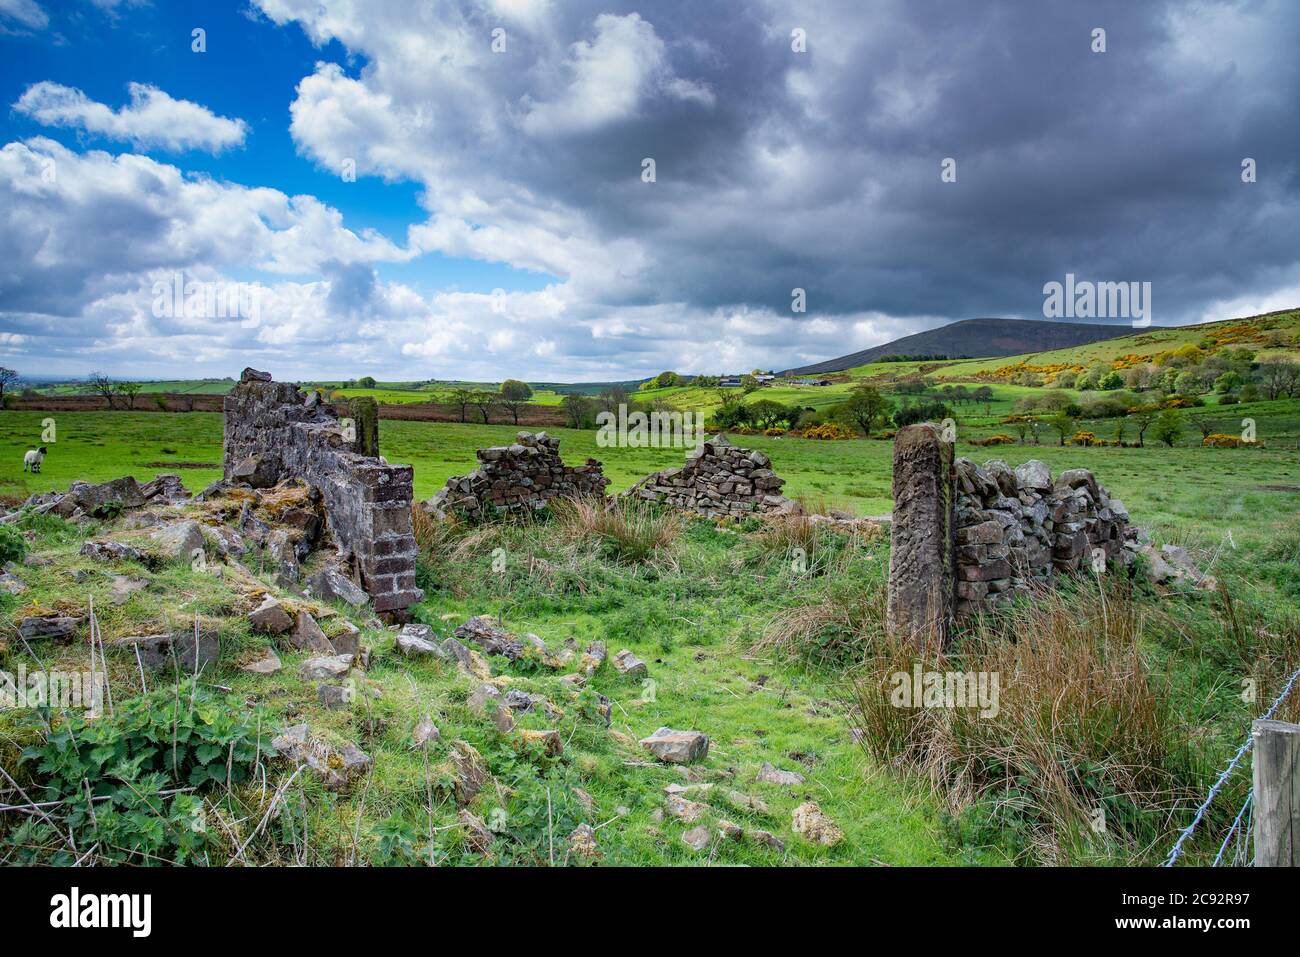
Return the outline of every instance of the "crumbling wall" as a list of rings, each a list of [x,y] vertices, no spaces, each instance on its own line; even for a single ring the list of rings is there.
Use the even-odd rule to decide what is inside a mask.
[[[962,458],[955,464],[957,491],[956,521],[958,614],[971,614],[1042,586],[1050,586],[1055,575],[1103,569],[1114,564],[1128,566],[1141,546],[1137,528],[1128,524],[1128,510],[1086,469],[1068,469],[1053,480],[1047,464],[1033,459],[1013,469],[998,459],[981,466]]]
[[[756,513],[786,513],[798,510],[797,503],[781,495],[780,490],[786,481],[772,471],[769,458],[764,453],[733,446],[723,435],[717,435],[688,452],[684,466],[650,474],[622,494],[714,517],[740,517]]]
[[[316,392],[305,395],[293,384],[272,382],[270,375],[247,368],[224,403],[223,478],[265,489],[286,478],[300,478],[321,490],[328,528],[340,550],[350,555],[360,580],[378,613],[400,613],[423,596],[415,584],[416,548],[411,525],[412,467],[389,465],[379,458],[360,454],[355,424],[342,422],[334,410],[322,404]],[[377,449],[377,419],[374,433],[360,438]]]
[[[536,434],[520,431],[513,445],[477,450],[480,466],[470,474],[449,478],[445,488],[421,506],[437,515],[453,511],[475,518],[483,517],[494,508],[507,511],[539,509],[555,498],[603,497],[610,480],[603,475],[601,462],[588,458],[583,466],[565,466],[559,455],[559,439],[542,432]]]

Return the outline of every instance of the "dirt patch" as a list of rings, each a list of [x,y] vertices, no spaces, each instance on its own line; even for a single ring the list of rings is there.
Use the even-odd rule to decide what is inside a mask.
[[[1300,485],[1262,485],[1257,487],[1261,490],[1296,493],[1300,493]]]

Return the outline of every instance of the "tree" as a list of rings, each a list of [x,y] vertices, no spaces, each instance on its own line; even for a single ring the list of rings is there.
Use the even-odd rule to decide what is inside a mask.
[[[133,409],[136,397],[140,392],[142,387],[141,384],[133,382],[121,382],[116,385],[116,392],[125,398],[126,409]]]
[[[502,384],[500,390],[502,404],[506,406],[512,414],[515,426],[519,424],[519,413],[522,407],[527,404],[533,393],[531,388],[527,383],[513,379],[507,379]]]
[[[485,390],[477,390],[472,393],[471,404],[478,408],[484,424],[488,424],[490,420],[490,412],[501,400],[501,396],[497,393]]]
[[[984,385],[977,388],[971,394],[972,399],[984,406],[985,415],[991,415],[991,404],[994,398],[994,392],[991,386]]]
[[[376,380],[370,376],[363,376],[357,380],[357,386],[361,388],[372,389],[376,388]]]
[[[1064,446],[1067,436],[1072,435],[1075,429],[1077,418],[1064,410],[1051,417],[1048,421],[1049,426],[1058,433],[1060,446]]]
[[[1031,429],[1032,418],[1028,416],[1018,415],[1010,418],[1013,429],[1017,434],[1020,445],[1025,445],[1027,437]]]
[[[1144,437],[1147,430],[1157,420],[1159,409],[1153,406],[1143,406],[1132,410],[1132,417],[1137,429],[1139,440],[1138,447],[1144,447]]]
[[[116,384],[107,376],[98,372],[93,372],[88,376],[87,384],[93,393],[97,394],[104,399],[109,409],[116,408],[116,398],[118,394]]]
[[[1116,371],[1113,370],[1102,375],[1098,381],[1098,386],[1101,390],[1110,391],[1118,389],[1124,386],[1124,378]]]
[[[2,403],[5,391],[8,386],[17,381],[19,375],[15,370],[4,367],[0,367],[0,403]]]
[[[1204,416],[1201,416],[1194,419],[1194,423],[1203,438],[1207,438],[1210,435],[1220,430],[1215,422]]]
[[[877,388],[866,385],[859,385],[852,390],[849,399],[843,404],[844,414],[863,431],[866,436],[870,436],[876,423],[887,419],[890,408],[889,402]]]
[[[456,405],[459,409],[461,423],[466,422],[467,413],[467,409],[474,401],[475,391],[468,388],[462,387],[457,387],[452,390],[449,396],[451,404]]]
[[[572,428],[588,428],[594,425],[593,404],[587,397],[578,393],[570,393],[565,395],[561,401],[561,406],[566,418],[566,425]]]
[[[1169,447],[1173,447],[1174,443],[1181,437],[1183,430],[1183,418],[1182,413],[1175,409],[1164,409],[1155,420],[1153,434],[1157,439],[1163,442]]]
[[[760,386],[758,379],[752,374],[747,374],[740,377],[739,383],[743,394],[747,395],[757,390]]]
[[[1115,440],[1122,447],[1127,433],[1128,423],[1126,417],[1121,417],[1117,419],[1115,427]]]
[[[782,421],[788,420],[791,411],[780,402],[768,399],[762,399],[744,407],[750,422],[756,427],[765,429],[774,427]]]

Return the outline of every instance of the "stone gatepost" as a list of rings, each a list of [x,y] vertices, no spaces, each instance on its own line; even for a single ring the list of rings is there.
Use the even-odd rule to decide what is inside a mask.
[[[953,443],[944,440],[941,427],[929,423],[904,427],[897,434],[894,446],[892,491],[894,500],[887,608],[887,627],[891,635],[922,645],[946,644],[953,620],[955,601],[954,472]]]

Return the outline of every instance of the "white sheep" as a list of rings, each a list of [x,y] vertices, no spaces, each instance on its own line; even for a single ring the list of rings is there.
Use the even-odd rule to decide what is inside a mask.
[[[43,460],[47,452],[47,447],[42,446],[36,449],[28,450],[24,457],[24,472],[29,471],[33,473],[40,473]]]

